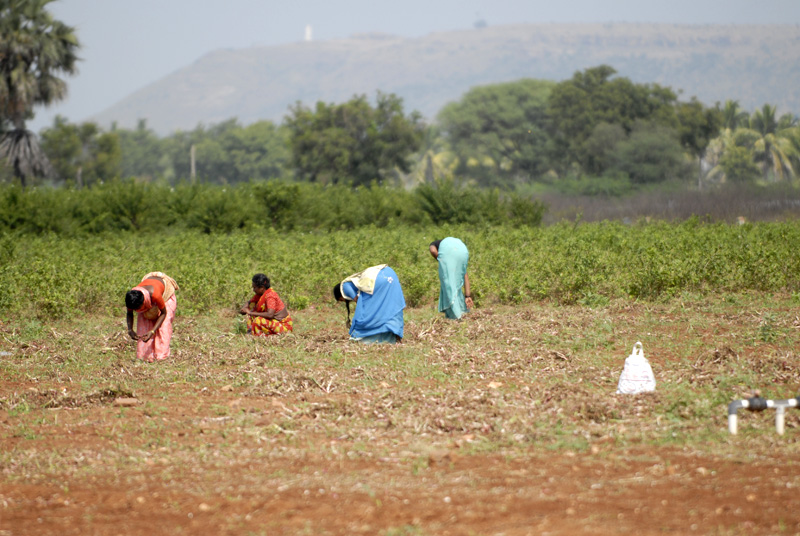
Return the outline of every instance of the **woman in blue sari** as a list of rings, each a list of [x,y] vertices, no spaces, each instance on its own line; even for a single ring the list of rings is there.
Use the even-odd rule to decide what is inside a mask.
[[[404,326],[403,311],[406,305],[399,278],[393,269],[384,264],[371,267],[350,276],[333,288],[334,299],[347,303],[349,332],[352,340],[367,343],[383,342],[396,343],[402,339]],[[356,302],[356,310],[350,323],[350,301]]]
[[[463,242],[457,238],[448,237],[443,239],[432,242],[429,246],[430,253],[438,262],[438,270],[440,282],[440,292],[438,306],[438,310],[445,313],[446,317],[452,319],[459,319],[470,309],[474,306],[470,290],[470,284],[467,269],[469,258],[469,253]]]

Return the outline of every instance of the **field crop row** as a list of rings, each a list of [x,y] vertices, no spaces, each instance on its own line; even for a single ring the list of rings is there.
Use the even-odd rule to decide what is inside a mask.
[[[678,224],[661,223],[629,225],[619,223],[561,224],[544,228],[484,227],[437,227],[381,229],[369,228],[328,233],[281,233],[269,230],[210,235],[187,231],[163,235],[134,233],[106,234],[79,238],[16,236],[0,237],[0,316],[24,314],[44,318],[69,317],[74,311],[109,312],[121,309],[124,292],[139,281],[139,276],[156,269],[172,275],[180,284],[179,315],[198,315],[210,310],[235,307],[249,296],[250,278],[255,272],[265,272],[291,309],[300,310],[312,304],[330,303],[330,288],[344,277],[373,264],[388,263],[399,273],[409,307],[434,303],[438,292],[437,266],[426,250],[430,241],[447,236],[460,236],[470,248],[469,271],[477,304],[501,303],[514,304],[548,300],[563,304],[601,305],[617,297],[660,301],[687,291],[696,294],[748,291],[800,291],[800,222],[750,224],[735,226],[688,221]]]

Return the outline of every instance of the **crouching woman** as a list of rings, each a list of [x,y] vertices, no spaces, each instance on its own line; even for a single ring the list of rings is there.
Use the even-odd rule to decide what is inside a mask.
[[[247,315],[247,332],[255,336],[269,336],[293,331],[293,322],[284,303],[279,296],[271,287],[269,278],[264,274],[260,273],[252,276],[252,287],[254,295],[247,304],[241,308],[240,314]]]
[[[366,343],[374,343],[378,342],[395,343],[401,341],[403,336],[404,322],[403,313],[405,306],[404,294],[398,277],[394,270],[385,264],[368,268],[347,278],[333,288],[334,299],[346,303],[348,315],[347,321],[351,340]],[[350,302],[356,302],[355,314],[350,322]]]

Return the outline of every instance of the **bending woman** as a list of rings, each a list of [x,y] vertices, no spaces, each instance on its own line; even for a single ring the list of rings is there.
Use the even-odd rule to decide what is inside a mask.
[[[440,282],[440,292],[438,306],[439,312],[444,312],[447,318],[454,319],[460,319],[468,310],[474,306],[470,290],[470,284],[467,269],[469,258],[469,253],[463,242],[459,238],[448,237],[441,240],[432,242],[429,246],[430,253],[438,262],[438,270]]]
[[[406,305],[400,281],[395,271],[386,264],[369,267],[361,272],[351,275],[333,288],[333,293],[335,300],[346,302],[348,314],[348,324],[351,340],[367,343],[383,342],[396,343],[402,339],[404,324],[403,311]],[[351,324],[350,319],[350,301],[357,303]]]
[[[125,300],[127,311],[126,317],[129,337],[137,341],[137,358],[150,362],[166,359],[170,354],[170,344],[173,331],[173,323],[177,305],[175,291],[179,289],[177,283],[170,277],[161,272],[152,272],[145,275],[139,284],[126,293]],[[133,328],[133,312],[137,313],[136,332]]]
[[[255,336],[266,336],[293,331],[293,322],[286,307],[276,292],[271,288],[269,278],[264,274],[259,273],[252,277],[252,287],[254,294],[249,303],[241,308],[240,313],[247,315],[247,332]]]

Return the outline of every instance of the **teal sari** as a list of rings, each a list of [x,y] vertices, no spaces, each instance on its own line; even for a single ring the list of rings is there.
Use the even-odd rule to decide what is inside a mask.
[[[463,291],[464,282],[469,258],[469,253],[463,242],[457,238],[449,237],[441,241],[438,248],[438,268],[440,283],[440,290],[438,310],[445,313],[446,317],[452,319],[459,319],[467,312],[467,308]]]

